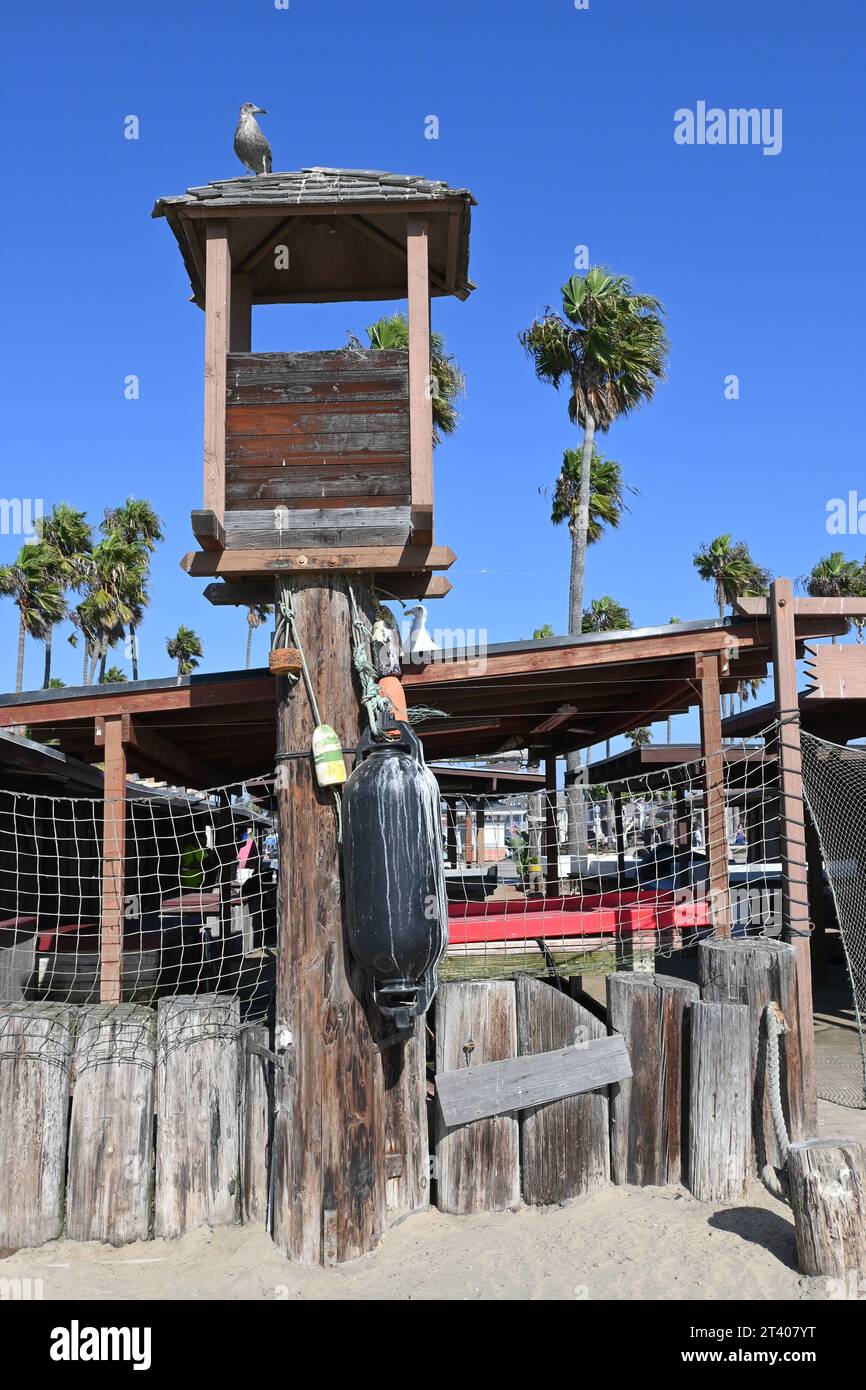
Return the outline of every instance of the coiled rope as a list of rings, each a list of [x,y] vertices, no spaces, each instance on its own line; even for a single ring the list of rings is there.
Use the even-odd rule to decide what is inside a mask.
[[[781,1091],[779,1038],[789,1031],[786,1020],[778,1004],[771,1002],[766,1007],[763,1014],[767,1040],[767,1059],[766,1080],[773,1123],[782,1159],[781,1173],[771,1164],[766,1164],[761,1173],[762,1181],[773,1194],[783,1200],[787,1200],[787,1192],[783,1179],[790,1143],[784,1112]]]

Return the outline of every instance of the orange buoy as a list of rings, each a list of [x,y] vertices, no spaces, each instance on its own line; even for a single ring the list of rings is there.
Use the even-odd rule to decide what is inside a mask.
[[[388,699],[392,706],[394,719],[402,723],[408,723],[408,717],[405,692],[400,679],[395,676],[384,676],[377,682],[381,694]]]

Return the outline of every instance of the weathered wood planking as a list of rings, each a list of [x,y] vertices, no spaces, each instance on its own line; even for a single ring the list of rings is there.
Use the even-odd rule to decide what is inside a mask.
[[[381,507],[369,508],[362,506],[351,508],[308,509],[297,511],[282,509],[277,513],[273,510],[244,510],[226,513],[226,545],[227,549],[272,548],[282,540],[287,547],[327,545],[401,545],[409,541],[410,533],[409,507]]]
[[[854,1139],[829,1137],[795,1142],[789,1148],[787,1166],[800,1269],[806,1275],[832,1277],[853,1282],[853,1291],[843,1290],[842,1297],[861,1297],[861,1281],[866,1274],[866,1145]]]
[[[219,995],[197,995],[159,1000],[157,1022],[158,1062],[155,1235],[174,1238],[202,1224],[228,1224],[236,1222],[240,1210],[239,1093],[239,1002]]]
[[[633,1068],[633,1077],[610,1087],[611,1152],[612,1181],[617,1184],[652,1185],[678,1184],[686,1178],[688,1134],[684,1133],[689,1091],[686,1016],[690,1005],[700,997],[697,985],[666,976],[622,972],[607,975],[608,1030],[623,1034]]]
[[[426,1042],[426,1019],[417,1020],[414,1033],[404,1042],[385,1047],[380,1052],[383,1082],[385,1149],[385,1198],[387,1211],[392,1214],[411,1212],[427,1208],[430,1202],[430,1162],[427,1105]]]
[[[743,1004],[705,1001],[694,1001],[690,1011],[691,1044],[688,1172],[690,1189],[697,1200],[711,1202],[734,1202],[745,1196],[749,1178],[751,1153],[751,1058],[749,1008]]]
[[[71,1239],[102,1241],[116,1246],[149,1237],[153,1177],[155,1072],[155,1012],[135,1005],[97,1006],[81,1009],[74,1050],[74,1084],[70,1120],[65,1234]]]
[[[799,1018],[797,1004],[796,958],[792,945],[771,940],[734,938],[726,940],[707,940],[698,946],[701,994],[704,999],[743,1003],[749,1005],[751,1046],[753,1161],[758,1172],[768,1163],[779,1168],[783,1161],[775,1131],[766,1083],[767,1039],[762,1015],[768,1003],[774,1001],[780,1006],[791,1031],[780,1039],[780,1073],[783,1102],[791,1139],[803,1139],[807,1134],[801,1089],[788,1074],[787,1060],[790,1039],[793,1043],[793,1055],[799,1058]]]
[[[401,463],[387,462],[346,465],[338,458],[321,461],[314,466],[293,464],[284,468],[280,463],[238,467],[232,466],[228,472],[226,495],[230,510],[256,510],[275,497],[295,509],[322,506],[334,499],[342,506],[379,505],[395,506],[409,503],[409,472]]]
[[[266,1054],[271,1050],[270,1030],[265,1023],[245,1027],[241,1035],[240,1058],[240,1147],[243,1220],[266,1223],[268,1199],[268,1183],[272,1121],[272,1062]]]
[[[520,1200],[519,1137],[517,1115],[499,1115],[450,1129],[437,1102],[436,1108],[437,1204],[441,1210],[457,1214],[518,1207]],[[447,1072],[514,1057],[517,1047],[516,1001],[513,982],[503,981],[442,983],[436,1000],[436,1072]]]
[[[18,1003],[0,1007],[0,1256],[59,1237],[62,1231],[69,1085],[75,1011],[62,1005]]]
[[[573,1096],[520,1112],[522,1193],[527,1204],[553,1205],[600,1189],[610,1182],[609,1133],[609,1108],[607,1086],[598,1090]],[[517,1014],[518,1049],[521,1055],[552,1052],[558,1048],[607,1038],[605,1024],[574,999],[544,981],[528,976],[518,976],[515,982]]]

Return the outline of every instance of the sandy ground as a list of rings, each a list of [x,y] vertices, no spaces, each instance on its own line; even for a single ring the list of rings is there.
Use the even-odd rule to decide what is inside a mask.
[[[811,1300],[833,1296],[825,1280],[803,1278],[797,1271],[793,1226],[788,1208],[756,1185],[745,1204],[718,1208],[698,1203],[682,1188],[613,1188],[563,1207],[455,1218],[432,1211],[407,1218],[386,1232],[376,1252],[340,1269],[310,1270],[292,1266],[278,1253],[262,1227],[201,1229],[176,1242],[154,1241],[116,1249],[94,1243],[56,1242],[0,1260],[0,1279],[27,1277],[42,1280],[45,1299],[334,1299],[521,1300],[696,1299]],[[866,1113],[821,1102],[821,1131],[866,1139]]]

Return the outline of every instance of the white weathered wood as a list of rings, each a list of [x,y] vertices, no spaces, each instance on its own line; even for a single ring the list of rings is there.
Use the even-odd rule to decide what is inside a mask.
[[[156,1236],[176,1237],[201,1224],[232,1224],[238,1219],[240,1209],[239,1094],[239,1002],[213,994],[160,999],[158,1007],[158,1075],[155,1224]]]
[[[270,1156],[273,1085],[272,1080],[272,1062],[267,1054],[271,1051],[270,1031],[266,1023],[245,1027],[241,1037],[240,1130],[241,1176],[243,1199],[243,1217],[245,1221],[264,1223],[267,1218],[269,1162]]]
[[[509,1113],[597,1089],[602,1086],[628,1078],[632,1074],[627,1050],[623,1038],[615,1035],[549,1052],[522,1056],[436,1075],[437,1094],[445,1123],[450,1126],[465,1124],[485,1117]]]
[[[459,1214],[518,1207],[520,1202],[519,1139],[517,1116],[512,1114],[491,1116],[463,1126],[448,1127],[437,1102],[436,1111],[437,1204],[441,1210]],[[451,982],[441,985],[436,999],[436,1069],[442,1073],[461,1066],[471,1069],[488,1062],[514,1056],[517,1048],[516,1010],[514,984],[507,981]]]
[[[386,1182],[385,1187],[386,1210],[392,1215],[423,1210],[430,1205],[430,1160],[427,1103],[426,1042],[426,1020],[419,1019],[414,1032],[405,1042],[384,1047],[380,1054],[383,1083]]]
[[[69,1084],[75,1010],[56,1004],[18,1003],[0,1008],[0,1256],[59,1237],[62,1232]]]
[[[81,1009],[73,1060],[74,1084],[70,1117],[66,1233],[70,1239],[101,1241],[116,1245],[148,1238],[152,1198],[155,1079],[155,1011],[134,1005],[98,1006]]]
[[[749,1010],[746,1004],[694,1001],[690,1010],[691,1045],[688,1178],[690,1190],[698,1200],[718,1203],[738,1201],[745,1196],[750,1170],[751,1144],[751,1055]]]
[[[857,1288],[859,1279],[866,1275],[866,1146],[857,1140],[846,1138],[814,1138],[793,1143],[788,1150],[787,1168],[796,1233],[798,1259],[802,1273],[813,1276],[827,1276],[843,1279],[853,1276]]]

